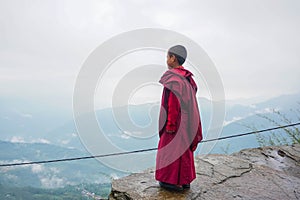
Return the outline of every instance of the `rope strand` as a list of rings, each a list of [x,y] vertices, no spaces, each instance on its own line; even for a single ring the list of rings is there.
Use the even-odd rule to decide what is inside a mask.
[[[48,163],[63,162],[70,161],[87,159],[98,158],[113,156],[124,155],[144,152],[153,151],[157,150],[157,148],[150,148],[148,149],[144,149],[131,151],[114,153],[99,155],[81,157],[77,157],[61,159],[48,160],[38,161],[26,162],[12,163],[4,164],[0,164],[0,167],[7,167],[25,165],[41,164]],[[240,134],[227,136],[211,139],[206,140],[202,140],[200,143],[222,140],[231,138],[244,136],[259,133],[266,132],[274,130],[281,129],[289,127],[296,126],[300,125],[300,121],[296,123],[290,124],[282,126],[275,127],[264,129],[260,129],[262,130],[248,132]]]

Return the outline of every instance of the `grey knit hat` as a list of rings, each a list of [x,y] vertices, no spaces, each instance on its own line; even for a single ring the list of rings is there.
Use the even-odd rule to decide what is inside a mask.
[[[187,55],[187,51],[185,47],[181,45],[176,45],[172,47],[168,50],[168,53],[173,54],[177,57],[177,56],[181,58],[179,59],[183,62],[178,64],[183,64],[186,59]],[[179,60],[178,57],[177,59]]]

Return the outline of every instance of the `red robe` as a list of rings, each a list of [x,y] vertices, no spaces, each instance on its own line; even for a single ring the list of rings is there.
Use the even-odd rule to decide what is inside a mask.
[[[196,177],[194,162],[193,151],[195,151],[198,143],[202,140],[202,131],[199,111],[196,98],[197,87],[192,77],[192,73],[182,67],[171,69],[164,73],[160,81],[164,87],[161,104],[161,107],[159,119],[159,134],[160,138],[158,146],[158,150],[156,160],[156,171],[155,176],[156,180],[167,183],[179,185],[190,184]]]

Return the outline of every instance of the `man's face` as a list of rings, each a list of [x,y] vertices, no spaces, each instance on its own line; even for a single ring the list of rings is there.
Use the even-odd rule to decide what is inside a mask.
[[[167,64],[169,69],[172,69],[173,67],[174,62],[175,60],[175,56],[173,55],[169,56],[171,55],[167,54]]]

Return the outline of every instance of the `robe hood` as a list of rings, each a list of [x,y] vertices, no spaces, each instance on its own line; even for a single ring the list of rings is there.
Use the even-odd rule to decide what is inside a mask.
[[[178,80],[178,78],[182,79],[187,80],[189,81],[192,87],[196,92],[197,90],[197,86],[193,79],[192,78],[193,75],[189,70],[185,69],[181,66],[178,68],[174,68],[169,70],[164,73],[159,82],[164,85],[164,86],[168,88],[168,84],[177,80]]]

